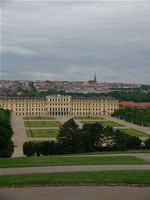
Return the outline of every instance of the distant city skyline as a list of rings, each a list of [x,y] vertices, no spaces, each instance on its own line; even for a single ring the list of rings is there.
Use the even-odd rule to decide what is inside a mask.
[[[150,1],[132,1],[128,2],[122,1],[91,1],[55,1],[51,0],[47,1],[18,1],[13,0],[9,1],[1,1],[1,63],[0,78],[3,80],[32,80],[69,81],[87,81],[93,79],[96,72],[97,82],[110,82],[144,84],[150,84]]]

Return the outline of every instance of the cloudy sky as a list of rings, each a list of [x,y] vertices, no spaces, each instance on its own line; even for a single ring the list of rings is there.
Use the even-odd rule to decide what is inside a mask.
[[[141,83],[150,84],[150,1],[143,0],[139,1],[132,0],[128,1],[123,0],[117,1],[112,0],[98,1],[88,1],[84,0],[80,1],[62,0],[58,1],[54,0],[45,1],[39,0],[27,1],[2,0],[1,11],[1,69],[0,71],[1,79],[6,80],[10,79],[17,80],[65,80],[76,81],[80,80],[87,81],[92,78],[96,72],[98,82],[116,82]]]

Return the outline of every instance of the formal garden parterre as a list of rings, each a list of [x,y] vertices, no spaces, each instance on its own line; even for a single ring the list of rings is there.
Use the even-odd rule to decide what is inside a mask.
[[[57,121],[24,121],[25,128],[26,127],[59,127],[63,124],[61,122]]]
[[[33,137],[38,138],[36,137],[41,138],[45,138],[43,137],[52,138],[56,138],[59,132],[59,129],[28,129],[30,130],[26,130],[27,137],[31,137],[35,138]]]
[[[88,124],[86,123],[91,124],[92,124],[96,122],[97,122],[106,127],[106,126],[119,127],[124,127],[124,125],[111,121],[97,121],[91,120],[93,121],[79,121],[83,124]]]

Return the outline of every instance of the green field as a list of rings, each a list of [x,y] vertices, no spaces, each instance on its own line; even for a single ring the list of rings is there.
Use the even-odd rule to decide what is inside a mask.
[[[48,137],[52,138],[53,137],[57,137],[59,130],[60,129],[29,129],[31,130],[26,130],[27,137],[36,137],[37,139],[37,137],[41,138],[44,137]]]
[[[92,124],[97,122],[104,126],[108,126],[117,127],[124,127],[124,125],[111,121],[79,121],[83,124],[89,123]]]
[[[63,124],[61,122],[57,121],[25,121],[24,123],[25,127],[59,127]]]
[[[45,156],[41,157],[32,157],[12,158],[0,158],[0,167],[2,168],[25,167],[45,166],[61,166],[80,165],[103,165],[122,164],[120,165],[127,164],[150,164],[150,162],[137,158],[133,156],[117,156],[111,157],[113,156],[89,157],[76,157],[50,156]]]
[[[22,119],[27,120],[55,120],[57,118],[51,117],[42,117],[38,116],[40,117],[25,117]]]
[[[28,174],[18,175],[5,175],[0,177],[1,181],[0,182],[0,186],[16,186],[37,185],[47,185],[45,184],[52,185],[77,184],[81,185],[86,184],[120,184],[118,185],[125,184],[133,184],[146,185],[150,185],[150,171],[148,170],[127,170],[123,171],[119,170],[120,171],[108,171],[88,172],[75,172],[55,173]]]
[[[82,120],[82,119],[85,120],[91,120],[92,118],[92,120],[96,119],[94,120],[105,119],[101,117],[93,117],[89,116],[87,117],[73,117],[73,119]]]
[[[133,129],[121,129],[122,132],[123,130],[123,132],[133,136],[142,137],[150,137],[150,134],[145,133],[141,131]]]

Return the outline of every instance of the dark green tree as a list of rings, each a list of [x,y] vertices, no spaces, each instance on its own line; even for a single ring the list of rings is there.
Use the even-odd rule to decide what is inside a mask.
[[[58,153],[64,154],[69,153],[84,152],[84,142],[82,132],[79,128],[79,127],[72,118],[66,122],[60,127],[59,133],[57,137],[58,142],[57,143],[58,149]]]
[[[118,129],[116,130],[115,130],[114,145],[113,145],[116,150],[126,150],[127,149],[128,135],[129,134],[126,134],[120,130]]]
[[[145,147],[146,149],[150,149],[150,137],[147,139],[146,139],[144,143],[145,143]]]
[[[42,142],[41,143],[41,154],[45,156],[48,156],[49,154],[49,150],[50,142],[48,141],[44,141]]]
[[[137,150],[135,149],[140,149],[141,145],[141,141],[142,142],[140,138],[138,137],[129,135],[128,137],[127,144],[126,148],[128,149],[132,149]]]
[[[84,139],[86,148],[86,151],[89,152],[98,150],[99,146],[100,148],[102,144],[103,134],[104,128],[100,123],[96,122],[97,123],[89,124],[84,124],[82,130],[84,135]]]
[[[107,149],[107,150],[111,147],[113,146],[115,138],[115,136],[114,132],[113,127],[109,126],[106,126],[103,130],[103,143]]]
[[[29,142],[25,142],[23,145],[23,154],[27,156],[28,157],[35,156],[35,154],[37,150],[36,148],[36,144],[30,141]]]
[[[12,135],[13,137],[13,132],[10,122],[10,112],[9,110],[5,110],[1,108],[0,111],[0,157],[11,157],[12,154],[14,150],[14,146],[12,141],[11,140]]]

